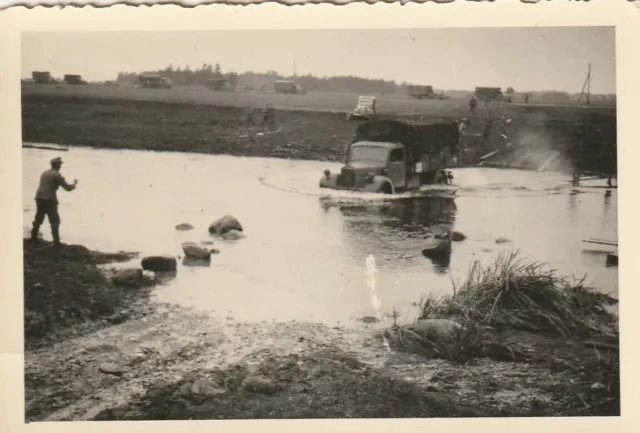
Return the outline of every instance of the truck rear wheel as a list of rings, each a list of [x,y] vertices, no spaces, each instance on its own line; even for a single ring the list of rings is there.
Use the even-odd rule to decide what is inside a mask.
[[[391,194],[393,193],[392,188],[390,183],[385,183],[382,187],[380,191],[381,193],[386,194]]]

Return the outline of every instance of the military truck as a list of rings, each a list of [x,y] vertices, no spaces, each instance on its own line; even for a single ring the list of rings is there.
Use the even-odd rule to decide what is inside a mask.
[[[332,173],[327,169],[318,184],[322,188],[391,194],[420,189],[421,185],[448,184],[453,177],[446,169],[457,165],[457,156],[459,144],[459,130],[456,122],[444,122],[424,124],[411,124],[394,120],[371,120],[358,126],[354,140],[347,146],[345,164],[339,173]]]
[[[289,94],[305,94],[306,92],[302,87],[296,84],[292,81],[279,80],[274,82],[274,89],[276,93]]]
[[[163,76],[156,74],[141,74],[138,78],[141,87],[146,88],[172,89],[173,83],[169,77]]]

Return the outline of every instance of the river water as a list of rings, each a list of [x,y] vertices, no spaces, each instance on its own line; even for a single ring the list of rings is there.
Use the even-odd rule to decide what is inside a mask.
[[[100,150],[73,147],[67,152],[23,149],[24,225],[30,225],[34,214],[34,196],[40,173],[49,167],[49,159],[60,154],[64,160],[63,173],[68,180],[79,179],[78,189],[70,193],[59,191],[62,241],[110,252],[123,250],[149,254],[182,255],[182,242],[211,240],[207,230],[209,223],[226,213],[238,217],[248,237],[234,242],[216,241],[212,247],[220,250],[208,267],[179,266],[177,276],[154,290],[157,300],[208,310],[221,318],[232,317],[237,320],[312,320],[330,324],[351,323],[358,317],[375,314],[378,300],[380,313],[391,313],[394,308],[406,317],[416,314],[414,303],[431,293],[449,293],[453,282],[461,283],[474,260],[489,264],[500,253],[519,250],[523,258],[549,263],[560,275],[582,277],[603,291],[618,296],[617,268],[605,267],[605,253],[612,248],[581,242],[586,238],[617,240],[617,192],[606,198],[602,181],[573,190],[566,175],[483,168],[453,169],[456,192],[424,190],[420,195],[404,194],[393,198],[322,190],[317,187],[323,169],[339,170],[339,164],[318,162],[119,150]],[[468,237],[462,242],[454,242],[450,258],[434,263],[421,254],[427,227],[437,224],[450,224]],[[173,227],[184,221],[196,228],[182,233]],[[51,239],[47,221],[41,230],[45,239]],[[373,278],[368,272],[367,259],[375,270]],[[508,238],[512,242],[496,243],[498,237]]]

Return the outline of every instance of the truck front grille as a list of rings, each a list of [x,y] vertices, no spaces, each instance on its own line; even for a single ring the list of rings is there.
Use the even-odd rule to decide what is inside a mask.
[[[355,184],[355,179],[356,175],[355,171],[356,170],[343,168],[341,172],[341,174],[339,178],[339,184],[340,186],[349,187],[353,187]]]

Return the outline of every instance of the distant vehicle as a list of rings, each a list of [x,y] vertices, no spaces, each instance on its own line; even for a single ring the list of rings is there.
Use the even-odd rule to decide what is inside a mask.
[[[231,87],[227,80],[222,78],[212,78],[207,81],[207,87],[212,90],[215,91],[230,91]]]
[[[410,124],[393,120],[374,120],[359,125],[353,142],[348,146],[345,164],[339,173],[333,174],[326,169],[318,184],[322,188],[391,194],[420,189],[421,185],[446,184],[453,178],[445,169],[458,165],[455,156],[458,152],[459,140],[458,126],[454,123]]]
[[[114,87],[120,87],[120,84],[118,82],[114,81],[105,81],[104,84],[105,86]]]
[[[497,101],[501,101],[512,102],[512,96],[505,96],[502,92],[501,88],[485,87],[476,87],[475,92],[476,99],[487,102],[492,100]]]
[[[37,84],[54,84],[58,81],[54,79],[51,76],[50,72],[46,71],[33,71],[32,73],[32,77],[33,81]]]
[[[68,84],[75,85],[88,85],[87,81],[83,80],[81,76],[79,75],[69,74],[65,74],[67,75],[64,75],[63,81]]]
[[[424,99],[433,98],[434,94],[433,86],[427,85],[429,86],[417,85],[409,85],[408,88],[408,93],[409,97],[416,99]]]
[[[376,116],[376,108],[377,98],[372,96],[359,96],[356,107],[351,112],[347,114],[347,120],[369,120]]]
[[[155,74],[142,74],[138,77],[139,83],[142,88],[152,88],[167,89],[171,89],[173,86],[172,80],[168,77]]]
[[[307,92],[302,87],[296,84],[292,81],[279,80],[274,82],[274,89],[276,93],[291,94],[304,94]]]

